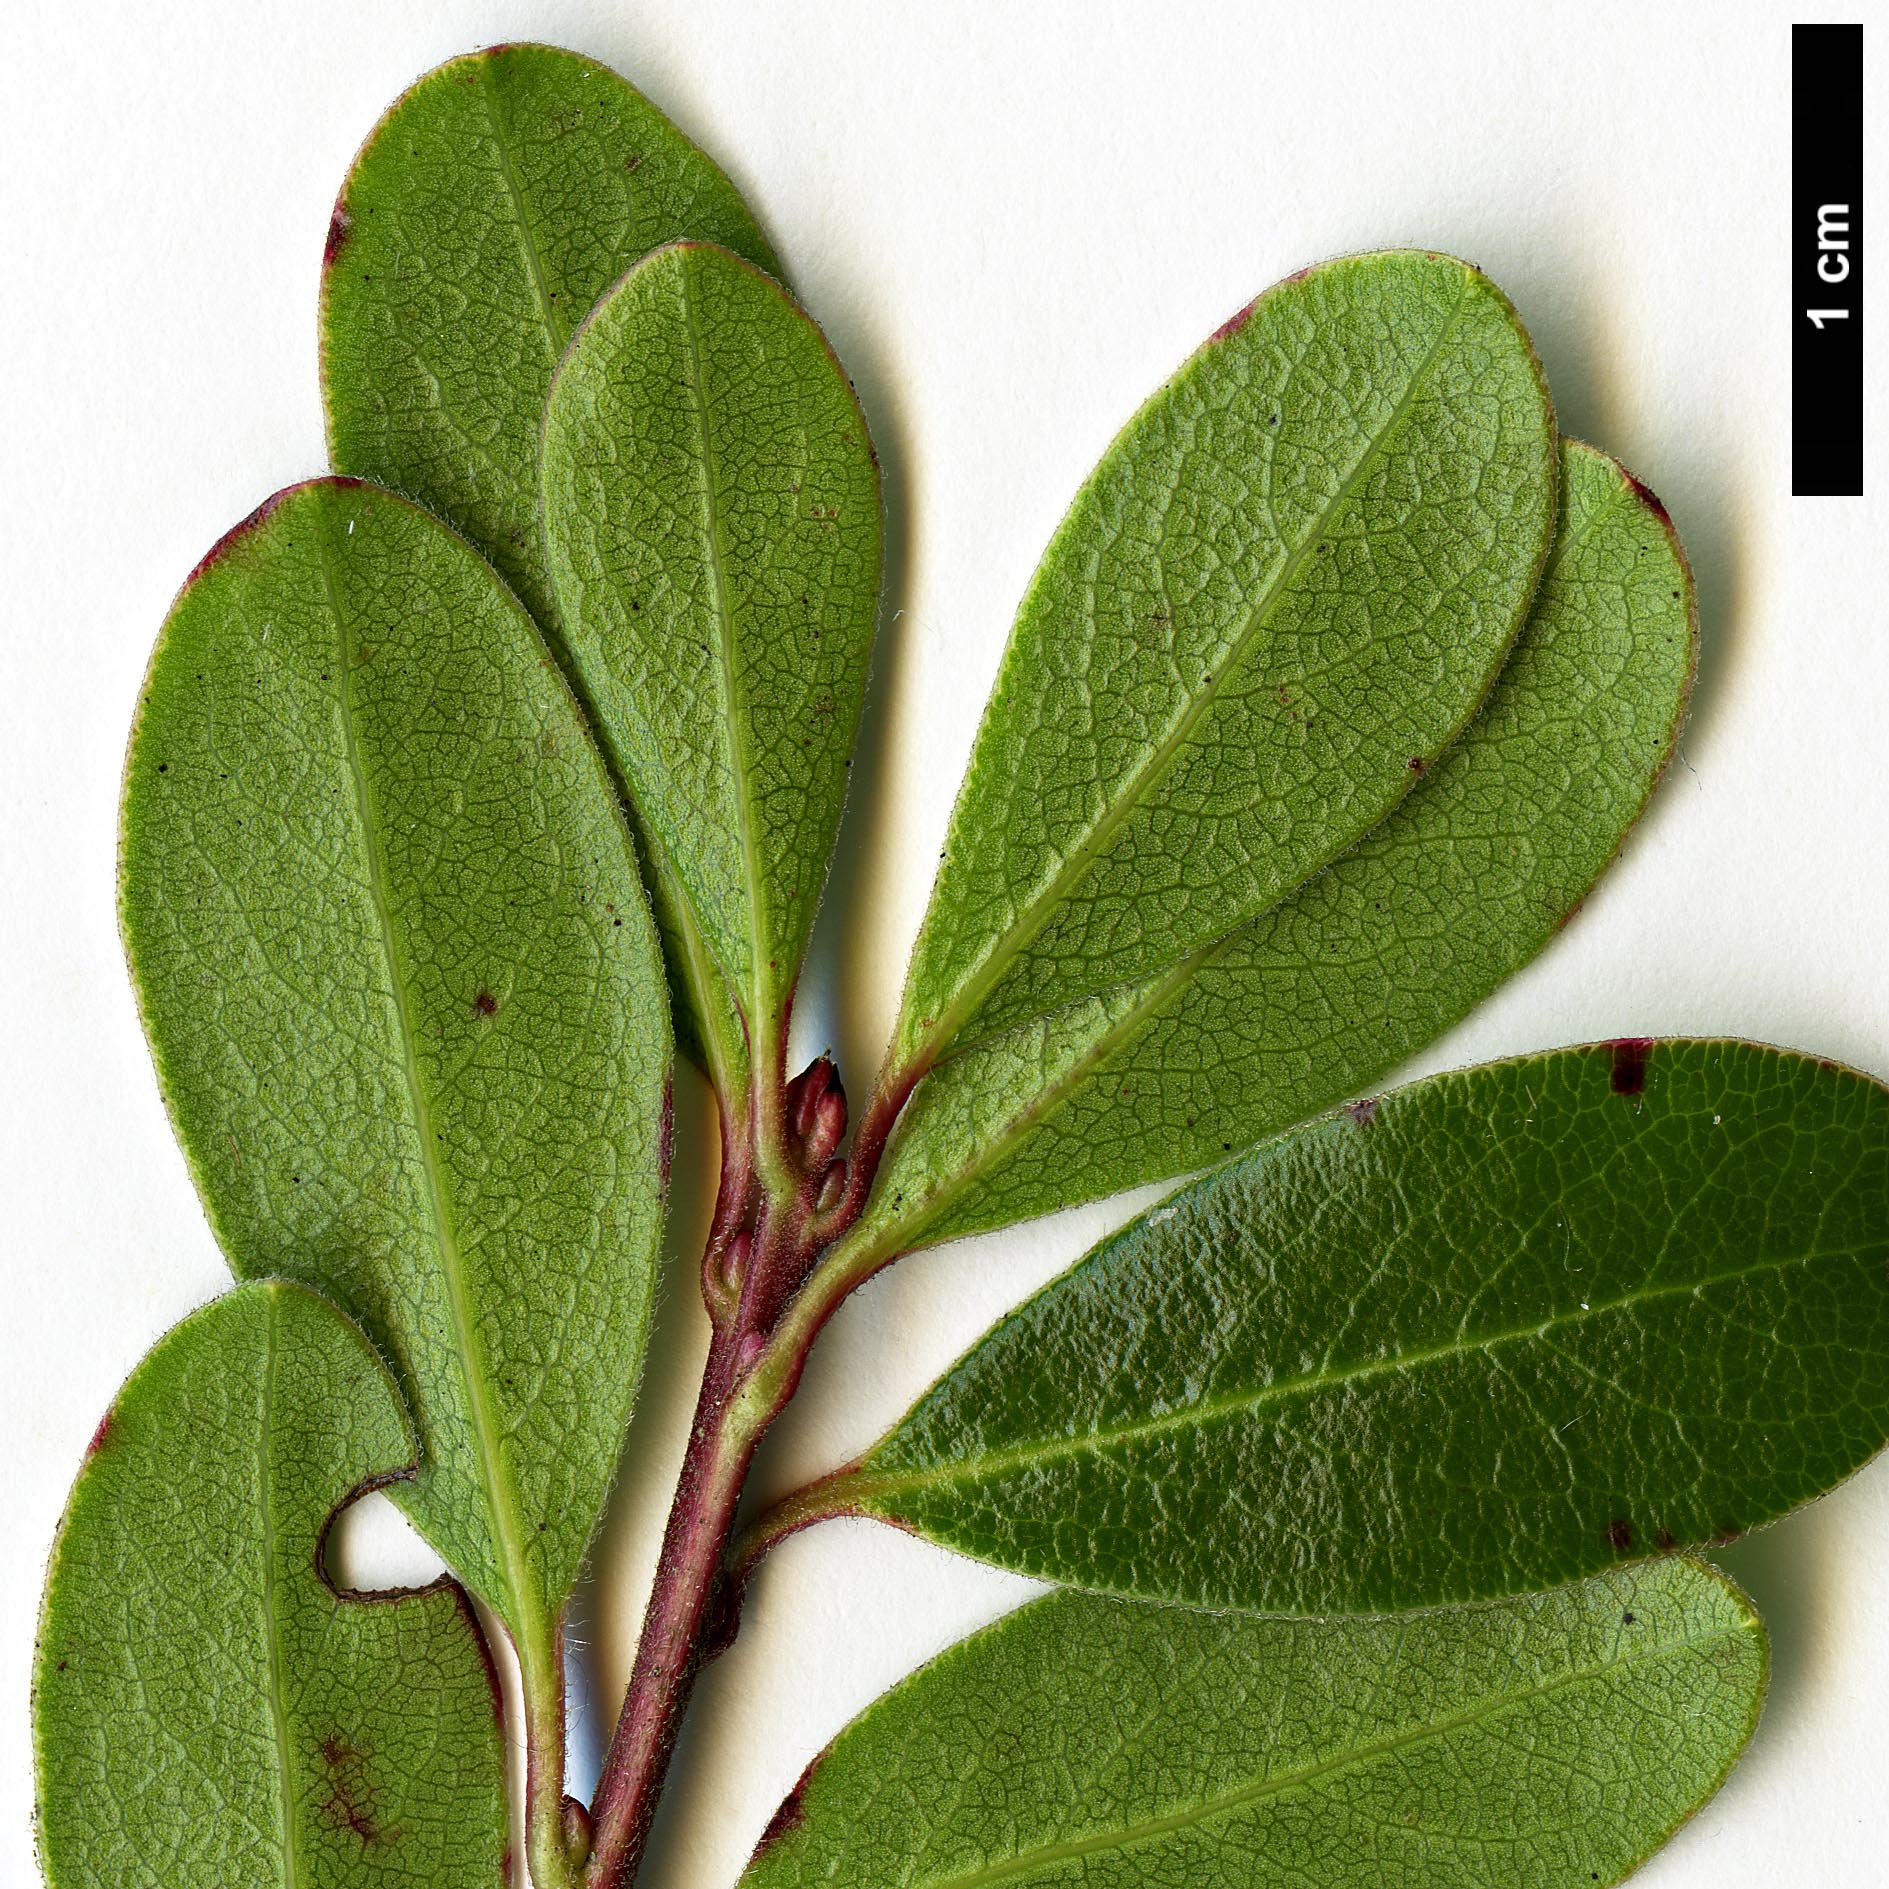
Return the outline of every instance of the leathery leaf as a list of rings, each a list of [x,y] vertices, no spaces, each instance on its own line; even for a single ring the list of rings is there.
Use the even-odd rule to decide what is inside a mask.
[[[971,760],[905,990],[892,1063],[909,1080],[948,1052],[1098,991],[1157,972],[1277,902],[1383,818],[1475,712],[1519,629],[1553,535],[1557,449],[1547,387],[1513,309],[1480,272],[1449,257],[1388,251],[1320,265],[1273,288],[1224,326],[1130,421],[1079,493],[1026,593]]]
[[[725,250],[688,243],[656,252],[604,299],[578,337],[549,394],[542,451],[543,519],[567,646],[602,739],[678,880],[710,953],[739,999],[757,1055],[771,1055],[817,905],[840,815],[868,666],[880,583],[882,522],[876,462],[853,391],[818,330],[775,283]]]
[[[394,1493],[442,1555],[508,1625],[538,1692],[557,1684],[551,1638],[609,1483],[642,1361],[659,1243],[669,1042],[660,961],[619,804],[571,697],[527,615],[470,547],[413,504],[357,482],[324,479],[283,493],[220,543],[179,595],[155,652],[127,767],[121,909],[135,981],[167,1101],[215,1229],[238,1276],[289,1274],[333,1297],[392,1359],[413,1400],[422,1448],[418,1477]]]
[[[1564,442],[1561,525],[1530,616],[1482,712],[1393,813],[1355,848],[1283,903],[1150,978],[1115,988],[951,1057],[927,1077],[908,1107],[859,1236],[886,1254],[1002,1225],[1127,1187],[1204,1167],[1363,1088],[1454,1023],[1552,939],[1611,860],[1671,758],[1692,677],[1697,633],[1692,577],[1665,510],[1644,486],[1594,448]]]
[[[1031,1604],[939,1658],[867,1710],[814,1763],[756,1852],[744,1889],[789,1889],[840,1881],[880,1889],[1050,1889],[1182,1889],[1290,1884],[1315,1889],[1544,1889],[1617,1882],[1714,1792],[1748,1740],[1760,1708],[1769,1664],[1765,1631],[1743,1596],[1707,1567],[1675,1559],[1518,1600],[1389,1619],[1301,1621],[1220,1616],[1060,1593]]]
[[[715,241],[772,270],[774,255],[727,177],[641,94],[599,62],[552,46],[514,43],[458,57],[424,75],[384,114],[355,159],[336,203],[325,252],[321,305],[322,384],[335,470],[371,479],[417,499],[469,536],[547,628],[556,617],[537,524],[536,450],[545,394],[569,340],[604,289],[649,251],[685,236]]]
[[[1287,1612],[1372,1613],[1529,1591],[1650,1553],[1734,1536],[1824,1492],[1880,1449],[1889,1433],[1889,1090],[1839,1066],[1744,1043],[1637,1041],[1567,1050],[1428,1079],[1267,1142],[1146,1213],[990,1331],[861,1462],[818,1490],[814,1512],[875,1514],[975,1556],[1070,1585],[1194,1604]]]
[[[638,92],[599,62],[547,45],[508,44],[453,59],[422,77],[389,109],[359,152],[337,200],[326,245],[321,303],[322,384],[333,466],[407,493],[466,533],[524,600],[562,659],[564,652],[538,520],[538,437],[550,378],[576,329],[604,290],[649,251],[684,237],[713,241],[778,274],[773,251],[726,175]],[[729,995],[712,974],[671,865],[640,824],[636,831],[674,988],[682,1045],[737,1091],[743,1081],[744,1049]]]
[[[329,1517],[356,1489],[403,1472],[414,1452],[394,1383],[359,1331],[317,1295],[281,1281],[245,1285],[176,1327],[139,1366],[100,1428],[72,1495],[50,1564],[36,1663],[34,1705],[40,1854],[50,1889],[112,1889],[159,1881],[169,1889],[406,1885],[483,1889],[499,1881],[508,1838],[496,1682],[466,1595],[452,1582],[381,1597],[337,1593],[324,1574],[320,1548]]]

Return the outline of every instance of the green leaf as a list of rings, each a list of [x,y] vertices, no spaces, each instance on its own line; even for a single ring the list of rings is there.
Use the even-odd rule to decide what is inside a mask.
[[[459,528],[479,547],[548,629],[556,617],[537,525],[537,437],[550,378],[571,337],[602,292],[649,251],[684,236],[717,241],[772,271],[773,253],[722,171],[627,82],[597,62],[548,45],[502,45],[454,59],[426,74],[394,103],[363,145],[340,192],[327,241],[321,303],[321,378],[335,468],[405,492]]]
[[[636,91],[599,63],[547,45],[508,45],[461,57],[428,73],[394,104],[363,147],[337,201],[322,278],[322,378],[334,467],[405,492],[464,531],[514,587],[567,664],[538,520],[538,447],[545,397],[570,338],[603,291],[648,252],[683,236],[712,240],[775,272],[774,255],[726,176]],[[739,1093],[745,1053],[729,996],[713,973],[671,864],[640,825],[636,832],[677,998],[676,1019],[683,1045],[718,1075],[722,1094]]]
[[[36,1664],[34,1704],[40,1850],[49,1889],[160,1883],[169,1889],[403,1885],[485,1889],[499,1880],[508,1835],[496,1682],[466,1595],[448,1579],[423,1590],[367,1597],[337,1593],[323,1570],[322,1545],[331,1516],[355,1491],[403,1473],[414,1451],[395,1386],[364,1337],[326,1302],[298,1286],[273,1281],[245,1286],[181,1323],[139,1366],[99,1430],[75,1487],[50,1563]]]
[[[1225,326],[1135,416],[1080,491],[1027,592],[978,738],[909,977],[895,1043],[894,1073],[909,1080],[947,1052],[1104,989],[1154,974],[1277,902],[1383,818],[1471,717],[1519,630],[1551,539],[1555,508],[1555,431],[1540,367],[1510,305],[1481,273],[1448,257],[1389,251],[1325,264],[1275,286]]]
[[[1360,1090],[1464,1015],[1554,937],[1612,858],[1671,757],[1694,669],[1695,613],[1691,573],[1659,501],[1603,454],[1571,441],[1563,445],[1562,523],[1530,617],[1480,716],[1399,807],[1354,850],[1282,904],[1154,977],[1109,991],[952,1057],[925,1079],[906,1112],[859,1237],[887,1254],[996,1226],[1207,1165]]]
[[[1889,1090],[1838,1066],[1743,1043],[1630,1042],[1551,1053],[1419,1082],[1271,1141],[1149,1211],[992,1329],[863,1460],[820,1492],[819,1512],[873,1514],[978,1557],[1071,1585],[1189,1603],[1297,1613],[1393,1610],[1519,1592],[1575,1578],[1637,1555],[1734,1536],[1823,1493],[1880,1449],[1889,1433]]]
[[[1273,1889],[1550,1889],[1617,1881],[1654,1850],[1716,1790],[1753,1731],[1765,1687],[1769,1654],[1763,1627],[1742,1595],[1709,1569],[1681,1559],[1495,1605],[1363,1622],[1238,1619],[1059,1593],[1032,1604],[942,1656],[867,1710],[815,1762],[764,1838],[743,1889],[786,1889],[842,1881],[858,1889],[1039,1889],[1080,1884],[1083,1889]]]
[[[773,281],[725,251],[696,244],[671,246],[638,265],[599,305],[558,373],[547,405],[542,456],[544,527],[569,651],[605,745],[681,883],[693,917],[748,1019],[751,1039],[771,1043],[783,1017],[833,848],[869,660],[881,569],[881,510],[876,463],[853,391],[818,330]]]
[[[352,481],[320,480],[279,495],[214,549],[174,605],[153,659],[127,769],[121,915],[165,1095],[217,1234],[238,1276],[290,1274],[334,1297],[391,1357],[416,1404],[422,1466],[398,1497],[437,1549],[510,1628],[536,1683],[555,1685],[550,1641],[610,1480],[643,1356],[659,1244],[669,1043],[659,958],[618,803],[567,689],[527,616],[470,547],[412,504]]]

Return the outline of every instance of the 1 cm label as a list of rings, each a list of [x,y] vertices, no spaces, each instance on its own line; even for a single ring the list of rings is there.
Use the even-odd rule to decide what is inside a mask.
[[[1835,287],[1848,281],[1852,273],[1850,257],[1850,204],[1820,204],[1817,213],[1817,254],[1816,272],[1820,282]],[[1805,317],[1821,332],[1828,322],[1851,319],[1852,310],[1847,306],[1805,309]]]

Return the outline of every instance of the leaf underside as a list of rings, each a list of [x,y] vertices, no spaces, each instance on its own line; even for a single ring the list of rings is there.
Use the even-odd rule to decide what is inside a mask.
[[[1611,859],[1669,761],[1691,683],[1696,636],[1692,577],[1663,508],[1605,455],[1573,442],[1563,445],[1562,522],[1531,615],[1481,714],[1398,808],[1352,851],[1282,904],[1151,979],[1119,987],[952,1057],[923,1082],[903,1118],[861,1233],[889,1253],[999,1226],[1210,1164],[1361,1089],[1460,1018],[1553,938]]]
[[[1676,1559],[1524,1599],[1390,1620],[1296,1621],[1218,1616],[1061,1593],[1029,1605],[935,1661],[868,1709],[815,1761],[742,1878],[744,1889],[791,1889],[840,1882],[879,1889],[1185,1889],[1290,1884],[1315,1889],[1543,1889],[1618,1881],[1713,1793],[1751,1735],[1768,1669],[1764,1630],[1741,1594],[1706,1567]]]
[[[357,157],[336,205],[322,278],[322,380],[333,466],[408,494],[465,532],[517,592],[567,664],[537,513],[539,436],[547,390],[572,336],[603,291],[651,250],[685,237],[715,242],[776,273],[773,252],[726,175],[629,84],[595,61],[546,45],[505,45],[452,60],[422,78],[390,108]],[[678,1036],[689,1053],[739,1082],[745,1053],[729,994],[712,975],[670,862],[639,821],[635,831],[673,983]]]
[[[881,569],[881,510],[876,461],[852,390],[818,330],[772,280],[724,250],[692,243],[658,251],[606,296],[580,333],[554,383],[545,415],[542,466],[544,528],[568,651],[601,739],[673,870],[711,955],[742,1003],[752,1041],[771,1040],[785,1014],[837,831],[870,656]]]
[[[1069,1585],[1203,1605],[1324,1614],[1390,1611],[1537,1589],[1653,1552],[1731,1537],[1821,1494],[1877,1452],[1889,1434],[1889,1090],[1856,1073],[1789,1053],[1730,1042],[1636,1042],[1551,1053],[1419,1082],[1272,1140],[1149,1211],[992,1329],[830,1493],[833,1511],[878,1515],[971,1555]]]
[[[1531,346],[1504,297],[1475,269],[1447,257],[1387,251],[1325,264],[1271,289],[1205,345],[1131,420],[1078,495],[1027,591],[975,746],[903,997],[894,1062],[917,1074],[949,1052],[1106,989],[1157,973],[1275,903],[1380,821],[1471,717],[1519,630],[1549,546],[1555,514],[1556,442],[1547,391]]]
[[[362,1335],[323,1300],[297,1286],[267,1281],[242,1287],[181,1324],[140,1365],[105,1421],[75,1487],[53,1555],[37,1654],[34,1703],[40,1852],[49,1889],[116,1889],[157,1882],[169,1889],[359,1889],[424,1883],[430,1889],[486,1889],[499,1880],[507,1833],[496,1682],[465,1594],[449,1581],[419,1592],[373,1597],[339,1595],[321,1573],[318,1548],[331,1513],[360,1486],[398,1472],[414,1458],[396,1387]]]
[[[319,481],[283,494],[220,544],[178,598],[155,653],[127,768],[121,916],[165,1096],[218,1236],[238,1276],[292,1275],[333,1297],[389,1355],[415,1404],[422,1468],[396,1495],[436,1548],[536,1656],[562,1609],[613,1470],[644,1350],[660,1229],[667,1024],[659,956],[615,796],[571,698],[528,618],[468,545],[406,501],[350,481]]]
[[[356,157],[337,201],[323,269],[321,375],[335,468],[409,494],[466,533],[547,628],[556,618],[536,522],[536,447],[546,390],[569,341],[603,290],[652,249],[686,236],[717,242],[772,270],[774,255],[722,171],[623,79],[597,62],[548,45],[504,45],[454,59],[423,76],[385,114]]]

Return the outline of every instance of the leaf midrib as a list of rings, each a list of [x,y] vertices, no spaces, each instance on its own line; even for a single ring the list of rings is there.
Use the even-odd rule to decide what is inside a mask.
[[[886,1255],[911,1250],[909,1245],[980,1180],[997,1168],[1026,1140],[1031,1130],[1068,1098],[1085,1078],[1205,965],[1213,960],[1242,928],[1179,958],[1173,966],[1149,981],[1124,1011],[1075,1056],[1063,1072],[1039,1089],[987,1137],[979,1137],[973,1154],[915,1201],[912,1208],[875,1227],[863,1228],[872,1251]]]
[[[507,128],[501,121],[493,81],[493,55],[478,56],[479,92],[492,133],[492,141],[499,160],[500,173],[509,200],[537,310],[545,332],[550,362],[554,367],[569,336],[556,319],[542,259],[507,140]]]
[[[713,444],[703,370],[700,325],[690,278],[690,262],[686,250],[679,258],[677,276],[690,357],[689,386],[700,439],[704,531],[712,613],[716,628],[717,675],[726,729],[733,809],[746,893],[750,962],[748,1030],[757,1053],[774,1020],[764,1013],[763,992],[766,958],[762,934],[762,898],[753,837],[753,819],[748,797],[747,761],[741,735],[742,695],[733,646],[734,628],[726,575],[726,553],[721,515],[719,462]]]
[[[335,627],[344,759],[353,795],[371,905],[374,912],[418,1144],[428,1210],[433,1225],[461,1376],[466,1390],[477,1467],[510,1604],[503,1612],[519,1637],[521,1656],[537,1643],[526,1616],[529,1593],[510,1490],[499,1463],[496,1428],[486,1397],[482,1354],[473,1320],[447,1183],[439,1168],[430,1094],[423,1079],[397,923],[388,892],[386,867],[380,846],[378,807],[357,742],[352,684],[355,662],[326,535],[329,520],[322,518],[313,534],[327,601]]]
[[[1428,1739],[1445,1739],[1462,1729],[1521,1710],[1534,1702],[1636,1666],[1669,1661],[1690,1651],[1730,1640],[1742,1627],[1728,1626],[1567,1673],[1534,1687],[1481,1700],[1465,1711],[1341,1753],[1274,1778],[1266,1778],[1205,1800],[1199,1805],[1087,1837],[1074,1838],[1026,1852],[966,1875],[933,1876],[914,1889],[979,1889],[1072,1859],[1142,1844],[1371,1763]]]
[[[887,1255],[903,1251],[978,1182],[999,1168],[1026,1144],[1031,1131],[1059,1108],[1114,1051],[1133,1039],[1164,1005],[1253,926],[1259,925],[1295,895],[1291,892],[1218,938],[1181,957],[1169,969],[1147,980],[1121,1013],[1074,1056],[1063,1072],[1045,1084],[987,1137],[979,1138],[972,1156],[935,1182],[909,1209],[876,1227],[865,1226],[872,1252]],[[1604,510],[1598,507],[1572,532],[1559,533],[1536,590],[1537,605],[1558,575],[1565,555],[1593,533]],[[972,1044],[941,1057],[933,1075],[980,1046]],[[1440,776],[1413,789],[1412,795],[1436,789]],[[1463,741],[1473,741],[1479,715],[1464,731]],[[1440,763],[1447,767],[1457,751],[1452,747]],[[1368,845],[1380,829],[1374,829],[1360,845]]]
[[[263,1624],[267,1693],[275,1752],[284,1868],[283,1889],[300,1889],[303,1879],[300,1850],[300,1825],[296,1813],[296,1790],[284,1698],[285,1667],[276,1612],[276,1567],[277,1533],[274,1522],[273,1409],[278,1338],[278,1294],[269,1290],[258,1438],[259,1478],[257,1510],[262,1545],[260,1595]]]
[[[1043,1439],[972,1457],[910,1468],[874,1469],[870,1457],[862,1470],[837,1482],[835,1493],[869,1504],[879,1495],[1002,1474],[1207,1424],[1334,1387],[1417,1369],[1450,1358],[1489,1352],[1508,1344],[1545,1337],[1551,1331],[1597,1321],[1626,1308],[1724,1286],[1761,1273],[1773,1273],[1830,1258],[1857,1257],[1843,1249],[1816,1249],[1663,1286],[1650,1287],[1517,1327],[1356,1363],[1339,1369],[1296,1376],[1187,1405],[1162,1414],[1059,1438]]]
[[[1436,336],[1382,425],[1372,434],[1333,495],[1280,566],[1222,652],[1207,683],[1186,701],[1170,730],[1138,766],[1043,886],[988,946],[981,960],[915,1047],[909,1060],[923,1069],[933,1065],[1001,977],[1050,922],[1068,890],[1089,870],[1118,830],[1172,766],[1190,736],[1285,595],[1305,559],[1409,413],[1441,351],[1470,301],[1474,279],[1465,273],[1461,296],[1439,325]]]

